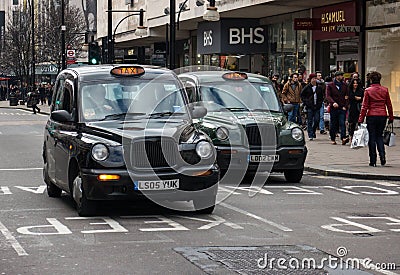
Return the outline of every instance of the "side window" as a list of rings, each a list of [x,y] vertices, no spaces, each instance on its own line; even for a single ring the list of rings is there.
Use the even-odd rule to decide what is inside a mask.
[[[56,84],[54,92],[55,96],[53,110],[62,110],[62,104],[64,95],[63,94],[65,83],[65,79],[63,78],[59,78]]]
[[[194,83],[189,81],[187,83],[186,81],[185,88],[186,90],[188,95],[189,101],[190,102],[195,102],[197,101],[196,94],[196,88]]]
[[[70,113],[72,113],[72,103],[73,95],[73,84],[71,83],[72,82],[68,80],[65,82],[63,95],[62,102],[62,108],[60,109],[68,111]]]

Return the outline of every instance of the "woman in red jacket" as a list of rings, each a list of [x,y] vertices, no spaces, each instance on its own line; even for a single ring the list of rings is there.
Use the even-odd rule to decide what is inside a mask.
[[[386,125],[386,121],[389,113],[389,119],[388,124],[393,123],[394,118],[392,105],[389,93],[388,88],[380,85],[382,75],[378,72],[374,71],[369,74],[371,85],[365,90],[364,97],[360,114],[358,121],[360,123],[364,122],[365,115],[366,117],[367,128],[369,135],[369,144],[368,142],[369,150],[370,166],[376,166],[376,161],[377,157],[376,148],[378,149],[381,165],[386,165],[386,159],[383,141],[383,132]]]

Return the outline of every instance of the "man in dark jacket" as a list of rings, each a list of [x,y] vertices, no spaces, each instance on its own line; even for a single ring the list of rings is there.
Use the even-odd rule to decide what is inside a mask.
[[[349,102],[348,91],[348,87],[344,81],[344,72],[340,71],[336,71],[334,81],[326,85],[326,99],[330,106],[330,136],[332,144],[335,145],[336,133],[338,132],[340,126],[340,135],[342,142],[342,146],[349,142],[349,139],[346,135],[346,128],[345,124],[346,114],[348,108]]]
[[[317,74],[311,73],[308,78],[308,83],[303,89],[301,93],[301,98],[303,103],[306,107],[307,111],[307,128],[309,140],[313,140],[316,136],[316,129],[319,123],[320,115],[320,109],[323,103],[324,96],[324,92],[321,85],[317,85]]]

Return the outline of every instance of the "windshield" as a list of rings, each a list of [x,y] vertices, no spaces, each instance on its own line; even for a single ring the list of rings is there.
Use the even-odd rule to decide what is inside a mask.
[[[80,89],[80,100],[83,119],[91,121],[96,120],[119,119],[129,116],[135,116],[157,118],[165,116],[180,116],[187,115],[187,111],[184,100],[183,95],[178,82],[174,79],[167,79],[163,78],[150,80],[146,80],[135,78],[125,78],[123,79],[118,79],[114,82],[99,82],[83,83]]]
[[[280,105],[273,86],[267,83],[251,83],[247,81],[239,82],[240,81],[232,82],[228,82],[224,81],[224,82],[208,84],[209,83],[204,84],[200,87],[201,95],[206,108],[210,111],[215,111],[216,106],[222,107],[230,110],[263,111],[281,112]]]

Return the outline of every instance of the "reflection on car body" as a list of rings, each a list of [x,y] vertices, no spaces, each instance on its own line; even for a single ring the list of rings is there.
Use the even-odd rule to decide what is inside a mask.
[[[103,65],[82,67],[64,70],[57,76],[50,116],[46,126],[43,149],[44,168],[43,173],[49,197],[59,197],[63,190],[70,194],[75,202],[79,215],[89,215],[94,213],[98,202],[102,200],[138,200],[145,197],[158,201],[193,201],[194,207],[198,212],[210,213],[214,210],[219,174],[219,170],[215,162],[215,149],[207,135],[196,128],[192,121],[193,117],[204,115],[204,108],[188,108],[183,86],[172,71],[146,66],[119,66]]]
[[[283,172],[287,181],[294,182],[299,182],[302,178],[307,150],[305,144],[303,131],[297,125],[287,121],[284,110],[287,106],[282,106],[277,97],[276,92],[270,80],[264,76],[248,73],[221,71],[200,71],[180,73],[178,76],[184,84],[190,101],[205,106],[208,111],[207,116],[197,121],[200,128],[208,133],[217,149],[218,157],[218,163],[222,172],[228,176],[230,170],[233,174],[230,179],[238,178],[237,170],[249,174],[269,174],[269,172]]]

